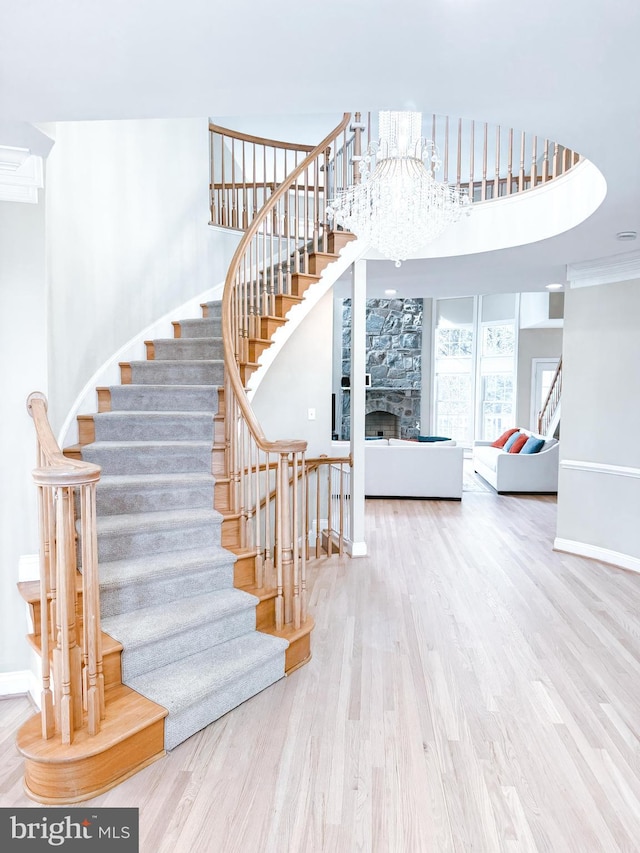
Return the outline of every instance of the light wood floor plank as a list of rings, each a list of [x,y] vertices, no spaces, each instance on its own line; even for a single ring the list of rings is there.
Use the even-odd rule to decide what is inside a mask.
[[[92,802],[97,806],[139,805],[142,853],[283,853],[537,853],[639,853],[640,840],[640,576],[554,550],[556,499],[465,491],[462,502],[379,500],[367,501],[368,558],[320,560],[309,565],[309,608],[316,621],[312,662],[182,744],[166,758]],[[29,701],[19,696],[0,702],[0,806],[34,805],[22,793],[21,763],[14,746],[14,731],[31,712]]]

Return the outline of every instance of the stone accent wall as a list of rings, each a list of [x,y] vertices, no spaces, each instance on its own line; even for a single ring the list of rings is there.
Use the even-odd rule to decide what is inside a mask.
[[[422,299],[371,299],[366,301],[366,357],[367,371],[371,376],[371,387],[367,389],[366,413],[377,411],[387,411],[399,417],[401,437],[410,438],[419,435],[421,384],[421,365],[423,304]],[[351,360],[351,299],[343,301],[342,376],[349,376]],[[341,437],[347,440],[350,436],[350,395],[348,391],[342,393],[342,426]]]

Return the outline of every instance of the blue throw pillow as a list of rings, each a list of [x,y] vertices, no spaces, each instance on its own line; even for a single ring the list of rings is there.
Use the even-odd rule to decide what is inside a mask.
[[[533,436],[530,436],[527,441],[521,449],[519,454],[533,454],[537,453],[541,450],[545,443],[544,439],[540,439]]]
[[[512,434],[507,440],[504,446],[504,451],[508,452],[520,435],[519,431]]]
[[[420,436],[419,434],[418,439],[419,442],[431,442],[446,441],[451,440],[447,437],[435,436]]]

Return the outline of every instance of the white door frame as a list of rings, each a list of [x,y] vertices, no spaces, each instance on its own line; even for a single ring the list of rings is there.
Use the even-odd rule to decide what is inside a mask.
[[[555,371],[561,357],[538,357],[531,359],[532,366],[531,373],[530,398],[530,430],[537,432],[537,420],[539,412],[537,408],[539,404],[538,400],[539,394],[539,372],[541,368]]]

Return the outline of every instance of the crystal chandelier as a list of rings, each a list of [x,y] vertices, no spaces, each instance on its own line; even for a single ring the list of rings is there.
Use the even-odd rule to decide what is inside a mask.
[[[471,209],[467,192],[435,180],[434,173],[441,165],[434,142],[421,137],[421,112],[384,111],[379,113],[379,140],[369,145],[359,164],[360,182],[348,187],[331,200],[327,210],[330,220],[355,234],[400,266],[402,260],[414,255]]]

